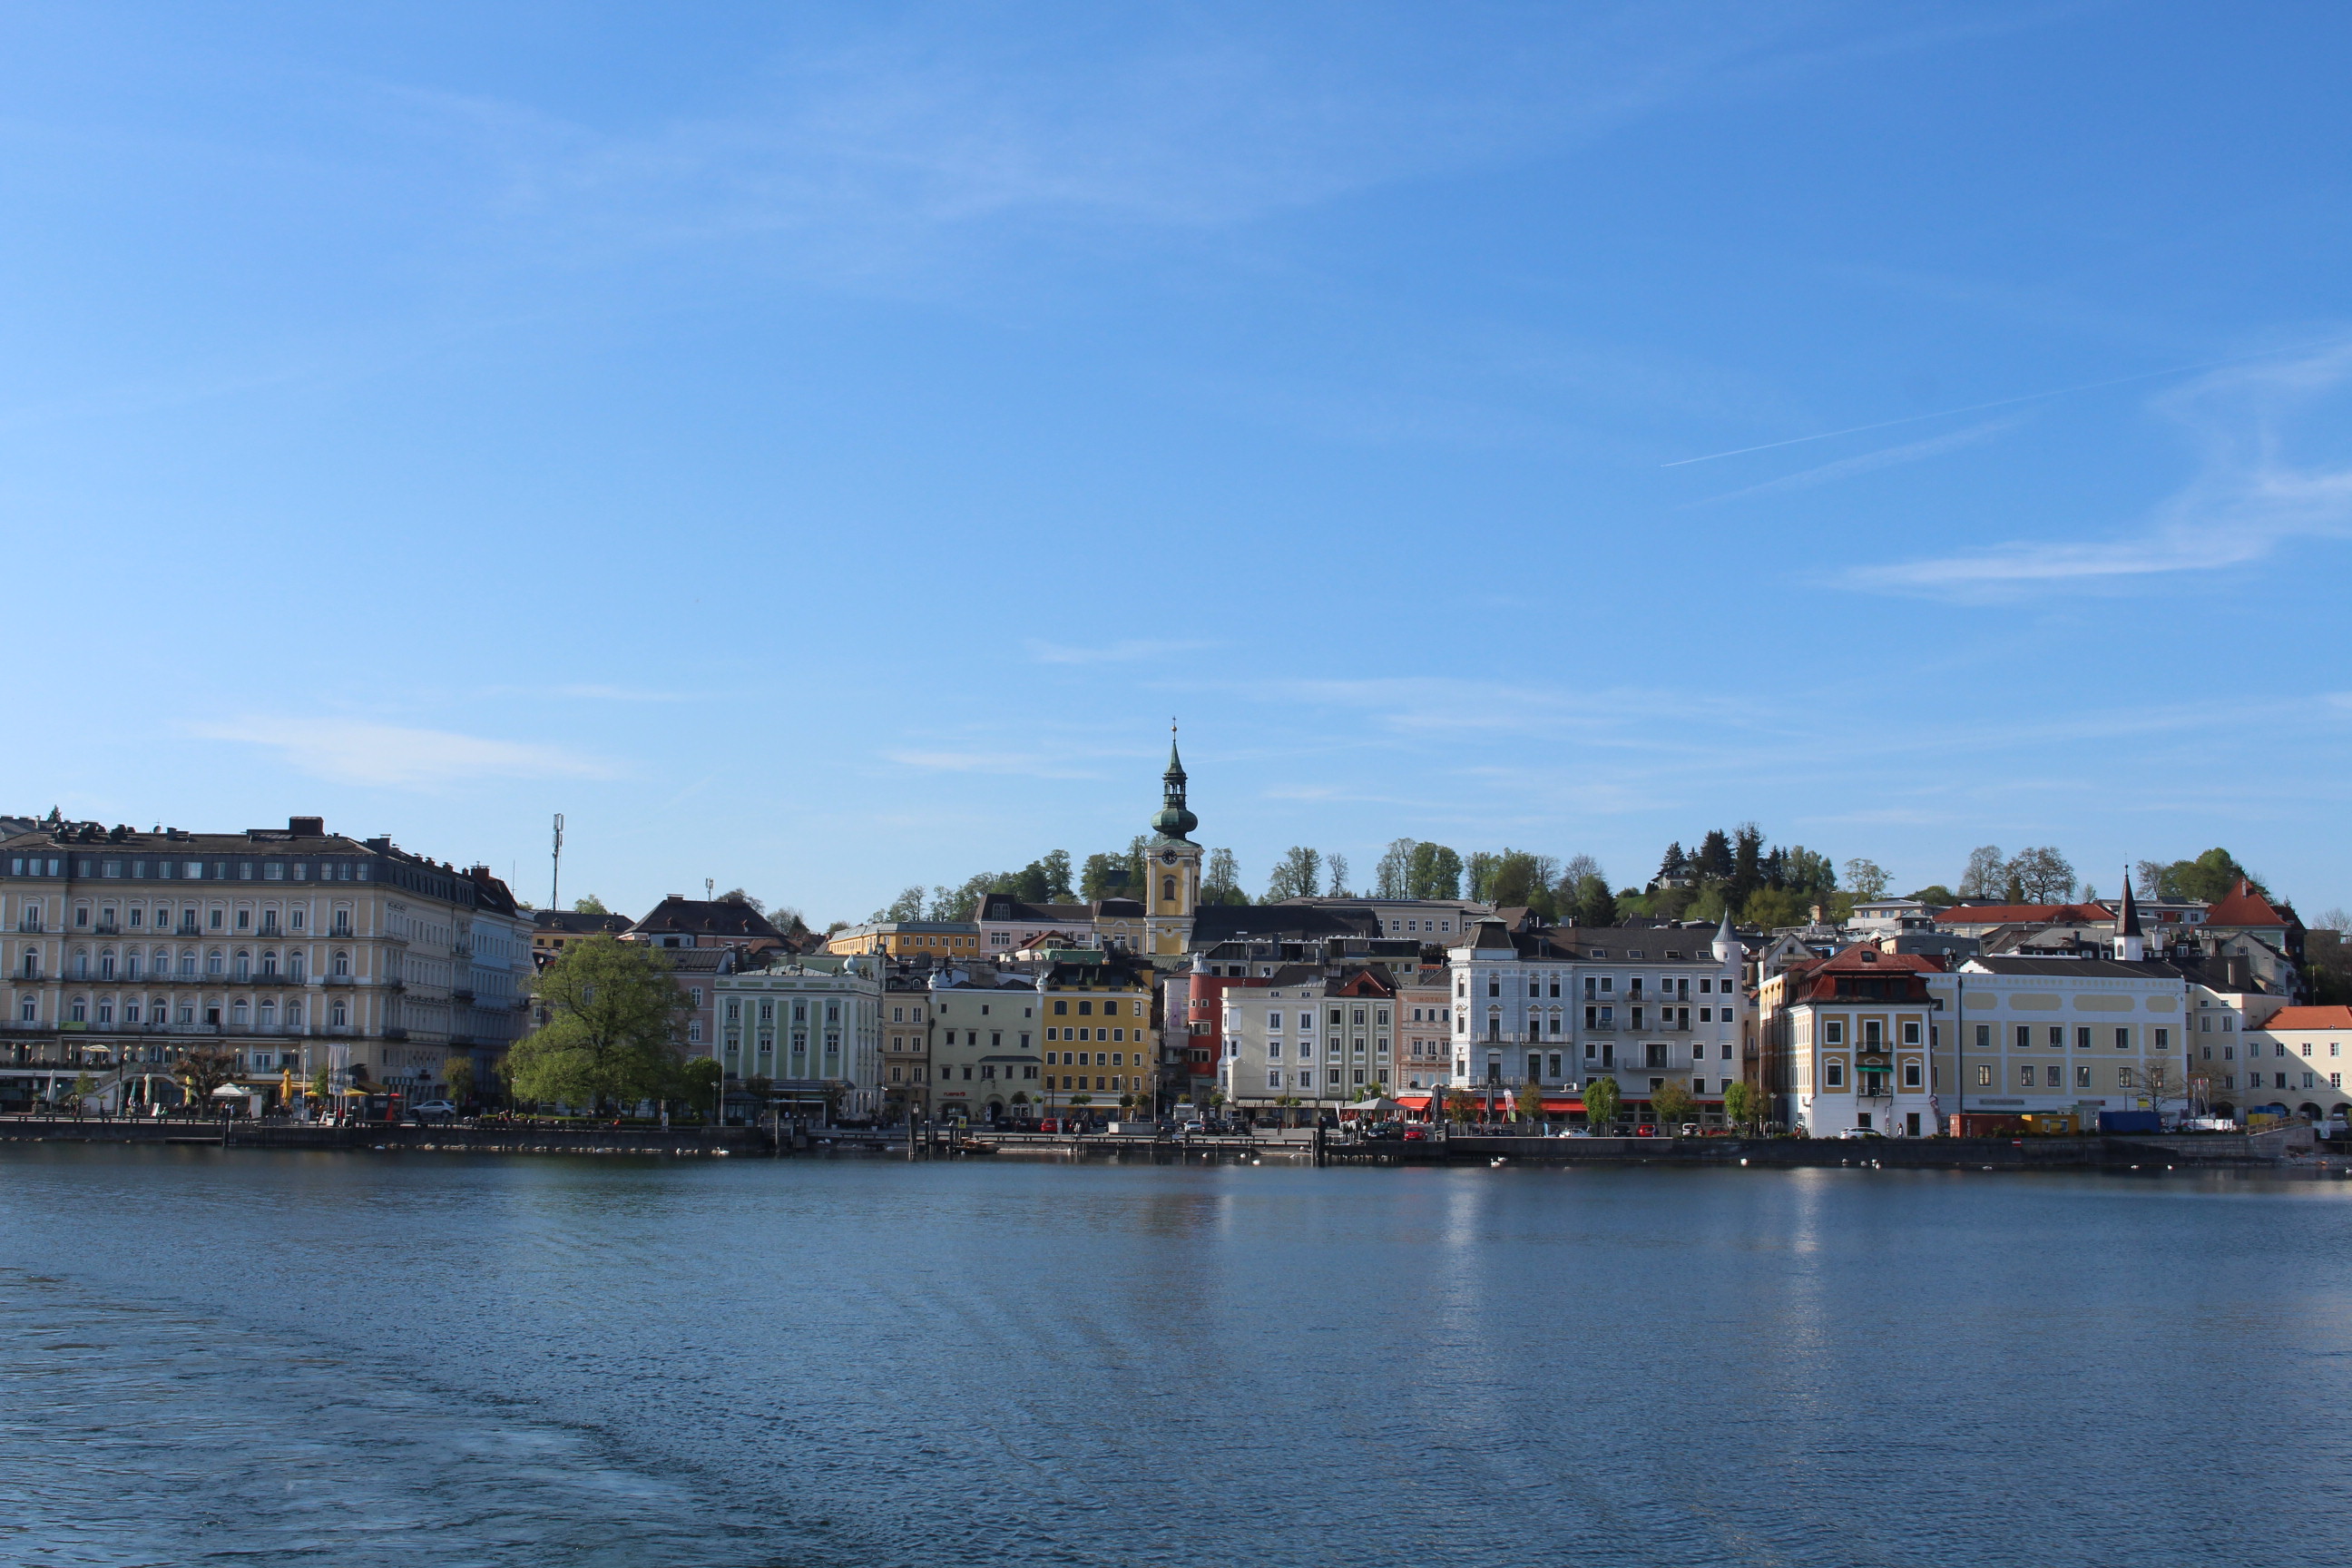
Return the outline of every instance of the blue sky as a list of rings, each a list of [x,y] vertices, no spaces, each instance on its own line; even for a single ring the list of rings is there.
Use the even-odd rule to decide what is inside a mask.
[[[827,918],[863,916],[901,886],[1121,845],[1154,808],[1169,717],[1181,715],[1203,841],[1234,848],[1252,886],[1293,842],[1345,852],[1361,875],[1393,836],[1598,857],[1619,883],[1643,879],[1665,841],[1754,818],[1774,840],[1881,861],[1900,887],[1955,878],[1971,846],[2056,843],[2108,891],[2123,862],[2229,846],[2309,912],[2352,900],[2343,616],[2352,520],[2350,15],[2326,5],[553,6],[472,4],[383,12],[298,5],[11,6],[0,46],[0,502],[16,668],[0,808],[213,828],[311,813],[443,858],[486,860],[544,899],[548,816],[568,814],[566,886],[634,910],[711,878]]]

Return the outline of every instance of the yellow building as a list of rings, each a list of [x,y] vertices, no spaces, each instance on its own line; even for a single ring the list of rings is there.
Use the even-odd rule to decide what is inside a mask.
[[[877,922],[842,930],[827,939],[824,950],[830,954],[844,955],[882,952],[895,958],[920,956],[976,961],[983,952],[982,930],[976,921],[904,921]]]
[[[1157,1043],[1152,1020],[1155,970],[1107,950],[1066,950],[1053,953],[1038,973],[1038,1003],[1044,1067],[1042,1100],[1048,1114],[1072,1108],[1094,1114],[1116,1114],[1127,1108],[1144,1117],[1154,1113],[1158,1095]]]

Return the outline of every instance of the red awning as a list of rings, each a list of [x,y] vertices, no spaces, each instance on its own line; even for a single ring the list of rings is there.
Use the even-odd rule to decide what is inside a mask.
[[[1582,1112],[1586,1109],[1583,1101],[1580,1099],[1571,1100],[1562,1099],[1546,1099],[1541,1101],[1542,1110],[1548,1113]]]

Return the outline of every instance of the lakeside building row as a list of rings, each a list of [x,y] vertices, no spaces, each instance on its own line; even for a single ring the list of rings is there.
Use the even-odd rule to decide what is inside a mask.
[[[229,835],[55,821],[0,841],[0,969],[5,975],[7,1014],[0,1023],[0,1105],[53,1097],[87,1074],[99,1081],[95,1102],[116,1108],[178,1099],[173,1074],[189,1050],[224,1051],[243,1080],[289,1086],[325,1074],[331,1090],[431,1092],[454,1054],[470,1058],[480,1079],[525,1026],[532,930],[508,889],[482,865],[462,869],[403,851],[386,837],[360,840],[327,832],[321,817],[293,816],[286,826]]]

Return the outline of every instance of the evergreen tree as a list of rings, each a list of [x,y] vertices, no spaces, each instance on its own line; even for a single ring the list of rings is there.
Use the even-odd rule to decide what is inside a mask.
[[[1705,836],[1695,858],[1695,867],[1698,875],[1714,880],[1727,881],[1734,876],[1734,854],[1729,837],[1721,829],[1711,829]]]
[[[1671,843],[1661,862],[1657,879],[1663,881],[1668,879],[1688,875],[1690,870],[1690,860],[1677,840]]]

